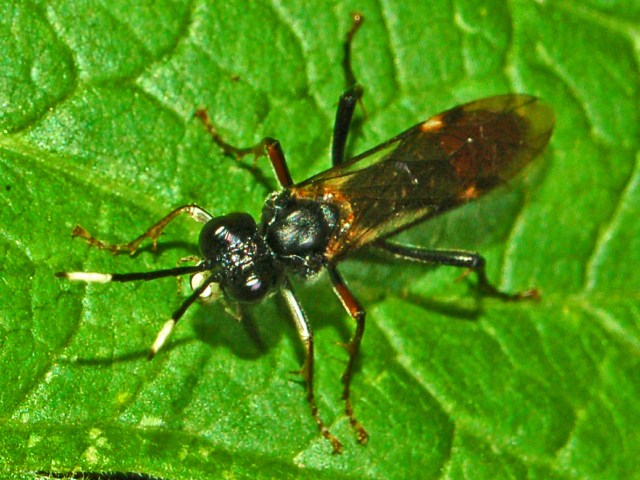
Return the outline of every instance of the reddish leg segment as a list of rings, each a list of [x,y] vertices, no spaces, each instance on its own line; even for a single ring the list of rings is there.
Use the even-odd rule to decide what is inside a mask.
[[[356,12],[352,14],[353,24],[346,37],[344,45],[344,56],[342,64],[345,75],[346,86],[347,90],[341,95],[336,112],[333,134],[332,147],[332,162],[334,166],[343,163],[347,139],[356,104],[361,101],[364,92],[362,87],[358,85],[351,64],[351,47],[354,36],[364,21],[364,17],[360,14]]]
[[[294,184],[287,166],[284,154],[279,142],[277,140],[267,137],[254,146],[245,148],[238,148],[228,143],[222,138],[213,125],[206,110],[200,109],[196,111],[195,116],[203,122],[213,141],[222,149],[225,154],[234,156],[237,160],[252,153],[256,159],[266,153],[270,161],[281,187],[286,188]]]
[[[211,220],[212,216],[198,205],[192,204],[179,207],[175,209],[151,227],[144,233],[129,243],[117,244],[111,244],[95,238],[90,233],[78,224],[72,231],[72,237],[80,237],[86,240],[88,244],[103,250],[107,250],[114,254],[125,253],[134,254],[144,240],[148,238],[152,240],[152,247],[155,252],[157,245],[157,240],[168,224],[181,214],[186,214],[195,220],[200,223],[205,223]]]
[[[367,443],[369,436],[362,424],[355,418],[350,399],[350,388],[354,365],[360,349],[360,346],[365,327],[365,321],[366,313],[346,285],[335,267],[329,266],[328,270],[335,292],[344,307],[349,314],[356,322],[356,328],[354,333],[348,343],[344,345],[348,353],[349,357],[346,369],[342,376],[343,390],[342,398],[345,402],[345,412],[353,429],[356,431],[358,441],[363,444]]]

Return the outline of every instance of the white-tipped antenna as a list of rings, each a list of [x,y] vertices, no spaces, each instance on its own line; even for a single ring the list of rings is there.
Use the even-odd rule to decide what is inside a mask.
[[[152,346],[149,354],[149,358],[153,358],[157,352],[161,349],[169,335],[170,335],[176,324],[176,320],[171,319],[164,323],[162,328],[157,335],[155,340]]]
[[[162,328],[157,335],[149,354],[149,359],[152,359],[155,355],[162,347],[169,336],[172,332],[177,323],[189,307],[191,305],[213,284],[213,277],[209,276],[203,280],[201,284],[196,287],[193,292],[172,315],[171,319],[165,322]],[[217,289],[213,287],[212,293]]]
[[[71,281],[79,281],[91,283],[107,283],[111,281],[113,277],[112,274],[108,274],[92,272],[60,272],[55,274],[58,277],[65,278]]]

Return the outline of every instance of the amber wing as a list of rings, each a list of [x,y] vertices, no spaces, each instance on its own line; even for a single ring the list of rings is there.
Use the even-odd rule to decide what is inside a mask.
[[[327,249],[327,259],[337,261],[346,253],[426,219],[474,199],[509,180],[528,164],[547,145],[554,126],[554,114],[550,108],[535,97],[524,95],[502,95],[483,99],[453,108],[411,128],[381,145],[292,187],[294,195],[335,203],[340,206],[342,227]]]

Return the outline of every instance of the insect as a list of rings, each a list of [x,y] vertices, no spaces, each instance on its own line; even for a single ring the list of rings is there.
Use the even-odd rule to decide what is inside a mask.
[[[348,359],[342,379],[345,413],[360,443],[368,442],[368,433],[354,415],[350,399],[350,385],[365,326],[366,313],[339,273],[338,264],[354,251],[366,246],[389,252],[398,258],[416,262],[463,267],[476,274],[479,288],[486,294],[508,300],[536,296],[533,290],[512,294],[501,292],[489,282],[485,272],[485,259],[477,253],[455,250],[430,250],[399,245],[388,240],[392,235],[417,223],[475,199],[511,179],[545,148],[553,131],[554,115],[550,108],[535,97],[516,94],[489,97],[450,109],[412,127],[378,146],[347,160],[344,153],[350,124],[357,104],[362,98],[363,90],[357,83],[351,67],[351,43],[363,20],[362,15],[354,14],[353,24],[346,37],[343,64],[348,87],[339,100],[333,133],[331,168],[299,183],[293,182],[280,143],[268,137],[251,148],[237,148],[225,142],[211,124],[204,109],[196,114],[205,124],[213,140],[225,153],[239,158],[249,154],[267,155],[282,189],[267,196],[259,223],[246,213],[234,213],[215,217],[196,204],[178,207],[133,241],[121,244],[111,244],[97,239],[77,225],[72,236],[80,236],[93,246],[116,253],[134,253],[145,239],[152,240],[154,249],[161,233],[175,218],[186,215],[203,225],[199,237],[200,257],[197,264],[147,272],[123,273],[63,272],[56,275],[70,280],[105,283],[150,280],[171,276],[192,275],[192,292],[162,327],[151,348],[151,356],[155,355],[189,307],[200,297],[223,298],[232,305],[259,302],[274,292],[280,292],[289,309],[306,353],[301,370],[312,415],[321,433],[331,443],[334,454],[342,451],[342,444],[329,430],[319,414],[314,395],[314,339],[310,324],[294,292],[292,277],[308,279],[326,270],[338,298],[355,323],[354,333],[346,345]]]

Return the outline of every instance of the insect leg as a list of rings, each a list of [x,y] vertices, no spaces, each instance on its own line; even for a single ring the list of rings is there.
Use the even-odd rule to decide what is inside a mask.
[[[483,256],[478,253],[459,250],[431,250],[419,248],[403,246],[387,241],[380,241],[374,245],[402,259],[417,262],[452,266],[466,268],[475,273],[478,279],[478,288],[483,294],[510,301],[519,300],[528,298],[539,299],[539,293],[536,289],[532,289],[521,292],[513,293],[507,293],[500,290],[496,287],[488,280],[485,269],[485,260]]]
[[[305,314],[294,293],[291,285],[288,279],[285,279],[284,285],[281,289],[282,294],[290,310],[299,336],[305,348],[305,359],[302,367],[299,372],[305,380],[307,392],[307,400],[311,407],[311,413],[322,435],[331,443],[334,455],[342,452],[342,444],[328,429],[319,414],[315,399],[313,384],[314,362],[314,355],[313,334]]]
[[[245,148],[239,148],[231,145],[222,138],[213,125],[205,109],[198,109],[194,115],[202,121],[211,137],[213,142],[217,144],[223,151],[226,155],[230,155],[238,159],[250,154],[253,154],[256,159],[266,153],[270,161],[276,175],[278,181],[284,189],[293,185],[293,181],[289,171],[283,151],[279,142],[272,138],[266,137],[254,146]]]
[[[344,72],[348,89],[358,84],[357,83],[351,64],[351,46],[355,35],[363,23],[364,21],[364,16],[358,12],[352,12],[351,14],[353,23],[352,26],[348,32],[343,47],[344,50],[343,65]]]
[[[353,23],[347,35],[344,45],[344,50],[343,67],[345,74],[347,89],[340,97],[335,119],[334,125],[332,145],[332,162],[334,166],[341,164],[344,160],[344,154],[349,130],[356,105],[361,99],[363,95],[363,88],[357,82],[351,64],[351,45],[355,34],[364,21],[364,17],[358,13],[352,13]]]
[[[202,260],[201,257],[190,255],[192,256],[181,257],[177,262],[177,267],[179,267],[184,263],[192,263],[197,264]],[[176,277],[177,283],[177,292],[178,296],[182,295],[182,276]]]
[[[152,239],[152,247],[155,252],[157,245],[157,240],[166,226],[179,215],[186,214],[195,220],[200,223],[207,223],[212,217],[210,214],[200,207],[194,204],[178,207],[155,224],[144,233],[129,243],[117,244],[111,244],[95,238],[90,233],[78,224],[72,231],[72,237],[80,237],[86,240],[88,244],[103,250],[107,250],[115,254],[126,252],[132,255],[139,247],[142,242],[147,238]]]
[[[365,327],[365,321],[366,313],[346,285],[335,267],[329,266],[327,270],[333,284],[334,290],[344,307],[349,314],[356,322],[356,328],[352,337],[346,345],[344,345],[349,355],[349,359],[344,373],[342,377],[343,389],[342,397],[345,401],[345,412],[352,427],[356,431],[357,435],[358,441],[363,444],[367,442],[369,437],[363,426],[357,420],[354,415],[350,399],[350,387],[354,364],[358,354]]]

